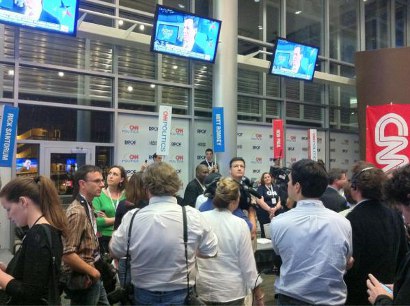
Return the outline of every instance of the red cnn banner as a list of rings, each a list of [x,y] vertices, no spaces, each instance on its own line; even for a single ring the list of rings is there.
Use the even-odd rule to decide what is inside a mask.
[[[283,120],[279,119],[276,119],[272,121],[273,135],[273,152],[274,158],[278,158],[282,159],[284,156],[283,152],[284,150],[284,139],[283,124]]]
[[[410,104],[386,104],[388,105],[368,106],[366,110],[366,161],[370,162],[385,171],[403,166],[409,162],[410,151],[409,142],[410,108]]]

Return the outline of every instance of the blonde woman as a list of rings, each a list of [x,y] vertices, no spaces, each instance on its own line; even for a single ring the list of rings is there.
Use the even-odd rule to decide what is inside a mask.
[[[236,181],[231,178],[221,178],[217,184],[215,195],[213,202],[215,209],[211,211],[203,212],[204,218],[214,231],[218,239],[218,257],[203,260],[205,259],[198,258],[197,292],[200,298],[207,304],[241,305],[249,291],[253,289],[254,295],[254,305],[264,305],[264,296],[262,291],[259,286],[263,280],[258,275],[254,256],[251,243],[251,238],[247,224],[243,219],[231,214],[239,206],[240,186]]]

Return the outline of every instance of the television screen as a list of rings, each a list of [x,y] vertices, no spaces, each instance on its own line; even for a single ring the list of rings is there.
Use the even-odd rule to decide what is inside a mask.
[[[212,63],[215,61],[221,24],[221,21],[209,18],[202,17],[194,14],[176,10],[172,8],[166,7],[161,5],[157,5],[155,14],[153,32],[151,38],[151,51],[157,52],[170,55],[174,55]]]
[[[314,75],[315,67],[320,48],[287,40],[282,38],[278,38],[274,49],[270,69],[271,74],[293,78],[311,81]]]
[[[77,163],[76,158],[67,158],[66,161],[66,167],[65,171],[69,173],[75,172],[77,169]]]
[[[38,171],[38,159],[36,158],[17,158],[16,161],[16,173],[37,173]]]
[[[76,36],[77,19],[79,0],[0,0],[0,23],[4,23],[54,32]]]

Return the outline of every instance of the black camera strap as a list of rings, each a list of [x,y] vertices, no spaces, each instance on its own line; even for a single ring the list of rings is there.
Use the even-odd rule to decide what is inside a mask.
[[[131,219],[130,222],[128,233],[127,244],[126,258],[125,265],[125,279],[126,279],[128,271],[128,266],[130,258],[129,249],[130,245],[130,241],[132,228],[133,222],[136,215],[140,210],[141,209],[137,209],[133,214]]]

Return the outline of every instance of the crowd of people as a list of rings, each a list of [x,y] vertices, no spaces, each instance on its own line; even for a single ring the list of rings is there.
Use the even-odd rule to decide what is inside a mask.
[[[9,219],[19,227],[26,227],[21,247],[7,266],[0,262],[0,304],[23,305],[60,305],[62,293],[74,305],[111,305],[115,303],[142,305],[184,305],[194,296],[207,305],[244,305],[246,297],[252,296],[252,305],[264,306],[263,280],[258,272],[254,254],[257,237],[271,237],[273,263],[279,271],[274,284],[277,305],[366,305],[410,305],[410,256],[407,252],[410,241],[406,225],[410,224],[410,165],[406,165],[387,175],[373,165],[362,161],[352,166],[350,180],[346,170],[325,168],[323,164],[312,160],[302,159],[292,164],[290,169],[273,168],[262,174],[259,182],[251,182],[245,177],[246,162],[240,157],[231,158],[228,174],[219,173],[219,165],[214,161],[212,149],[207,149],[206,160],[197,165],[194,179],[186,186],[183,198],[179,195],[183,184],[173,167],[156,156],[154,162],[144,164],[140,171],[128,178],[123,167],[118,165],[110,166],[106,179],[98,166],[84,165],[74,173],[73,201],[64,212],[53,182],[47,177],[19,177],[8,182],[0,191],[0,201]]]

